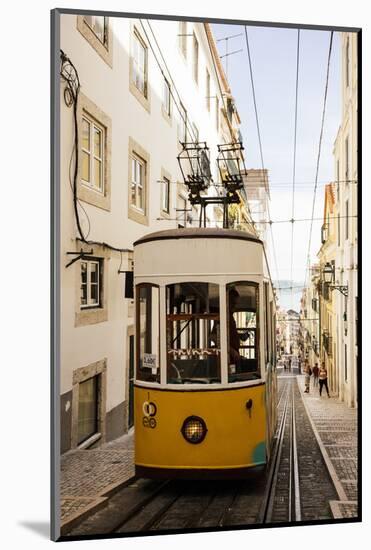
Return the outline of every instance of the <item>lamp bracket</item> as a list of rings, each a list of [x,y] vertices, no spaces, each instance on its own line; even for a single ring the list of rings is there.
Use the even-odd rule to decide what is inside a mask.
[[[333,289],[337,290],[346,297],[348,297],[348,285],[344,286],[345,285],[330,285],[329,289],[330,288],[332,291]]]

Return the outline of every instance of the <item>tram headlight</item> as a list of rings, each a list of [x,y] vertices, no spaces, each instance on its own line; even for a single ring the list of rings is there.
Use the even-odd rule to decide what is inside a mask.
[[[197,416],[190,416],[185,419],[182,426],[181,431],[182,435],[188,442],[193,444],[197,444],[203,441],[206,436],[208,430],[205,421],[201,418]]]

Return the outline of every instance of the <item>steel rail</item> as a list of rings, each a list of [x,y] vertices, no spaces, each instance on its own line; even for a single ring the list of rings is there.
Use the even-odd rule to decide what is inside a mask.
[[[289,383],[287,383],[285,389],[283,410],[280,423],[277,432],[276,441],[271,462],[271,466],[269,470],[267,482],[267,487],[263,498],[262,503],[258,517],[258,523],[268,523],[272,512],[275,489],[277,479],[276,478],[277,470],[280,463],[284,436],[284,430],[286,423],[288,405],[289,387]],[[284,398],[282,392],[280,401]]]
[[[293,438],[292,436],[293,447],[292,445],[293,454],[292,459],[293,457],[294,481],[294,486],[295,494],[294,492],[295,517],[295,521],[301,521],[301,509],[300,488],[299,469],[298,452],[297,441],[296,422],[295,403],[294,388],[294,384],[292,384],[292,432]]]

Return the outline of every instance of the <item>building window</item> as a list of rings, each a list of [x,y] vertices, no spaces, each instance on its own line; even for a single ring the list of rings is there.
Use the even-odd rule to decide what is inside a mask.
[[[106,46],[108,45],[108,18],[100,16],[91,16],[93,15],[88,16],[84,16],[84,21],[88,24],[90,28],[101,43]]]
[[[199,59],[199,46],[198,41],[194,33],[193,35],[193,76],[196,83],[198,83],[198,79]]]
[[[350,183],[349,182],[349,138],[347,137],[345,141],[345,174],[346,184]]]
[[[82,443],[98,432],[98,424],[99,386],[99,376],[95,376],[84,381],[79,384],[78,413],[78,426],[77,443],[78,445]]]
[[[102,288],[101,281],[101,264],[99,260],[81,261],[81,309],[87,308],[100,307],[102,302],[101,297],[101,292]]]
[[[206,106],[208,111],[210,111],[210,98],[211,100],[210,93],[210,75],[208,70],[206,68]]]
[[[162,211],[168,214],[170,213],[170,181],[167,177],[163,176],[162,181],[161,207]]]
[[[96,51],[101,58],[112,68],[113,55],[112,32],[110,28],[108,17],[87,15],[79,15],[77,18],[77,28],[79,31],[89,43]]]
[[[179,47],[181,52],[186,59],[187,55],[187,22],[183,21],[179,22]]]
[[[150,156],[138,142],[129,137],[129,151],[128,174],[128,218],[140,224],[148,225],[149,195],[150,192],[148,183],[150,166]]]
[[[220,98],[216,97],[216,113],[215,111],[216,119],[216,126],[217,132],[219,129],[219,99]]]
[[[337,180],[337,201],[341,200],[340,199],[340,162],[338,159],[336,164]]]
[[[145,44],[136,30],[134,30],[133,49],[133,82],[137,89],[147,98],[147,89],[148,73],[147,64],[148,66],[147,57],[148,53],[147,48]]]
[[[131,160],[131,205],[144,213],[145,207],[145,180],[146,162],[135,154],[133,154]]]
[[[345,239],[347,240],[349,237],[349,203],[348,199],[345,203]]]
[[[77,198],[94,206],[105,210],[110,211],[111,184],[111,143],[112,129],[111,119],[95,104],[80,91],[77,111],[79,146],[78,172],[77,185]]]
[[[163,96],[163,110],[165,114],[169,117],[171,116],[171,92],[170,85],[166,78],[164,79]]]
[[[179,106],[178,131],[178,140],[183,143],[187,141],[187,112],[183,105],[181,103]]]
[[[104,149],[103,145],[105,140],[104,128],[91,118],[84,112],[82,119],[82,135],[81,139],[82,149],[82,164],[81,175],[82,183],[95,190],[104,194],[104,185],[103,181],[104,167]]]
[[[346,87],[348,87],[350,82],[349,66],[350,64],[349,48],[350,46],[349,42],[349,38],[348,36],[346,44],[345,59],[345,63],[346,83]]]

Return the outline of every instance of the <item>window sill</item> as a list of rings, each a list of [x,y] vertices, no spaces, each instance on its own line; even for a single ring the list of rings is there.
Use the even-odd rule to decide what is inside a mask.
[[[77,448],[80,450],[88,449],[90,447],[99,440],[101,439],[102,435],[102,434],[98,432],[90,437],[86,440],[83,443],[79,444]]]
[[[113,65],[113,53],[112,32],[110,26],[108,29],[108,42],[106,45],[101,42],[89,25],[84,19],[84,16],[77,16],[77,28],[82,35],[89,43],[92,47],[98,54],[107,64],[111,69]]]
[[[150,115],[151,110],[150,109],[150,101],[149,86],[147,82],[147,95],[144,95],[137,87],[134,83],[131,76],[130,75],[130,80],[129,87],[130,91],[132,94]],[[131,62],[132,64],[132,59]]]
[[[170,221],[171,217],[170,212],[169,212],[162,210],[160,214],[161,218],[165,219],[169,219]]]
[[[97,207],[105,210],[110,211],[110,197],[94,189],[89,187],[83,183],[79,184],[77,190],[77,195],[78,199],[82,201]]]
[[[172,118],[171,114],[169,115],[165,108],[162,105],[162,115],[165,120],[166,120],[170,127],[172,127]]]
[[[130,204],[128,214],[128,218],[135,222],[140,223],[144,225],[149,225],[148,219],[148,215],[146,213],[136,209],[136,208],[131,205]]]

